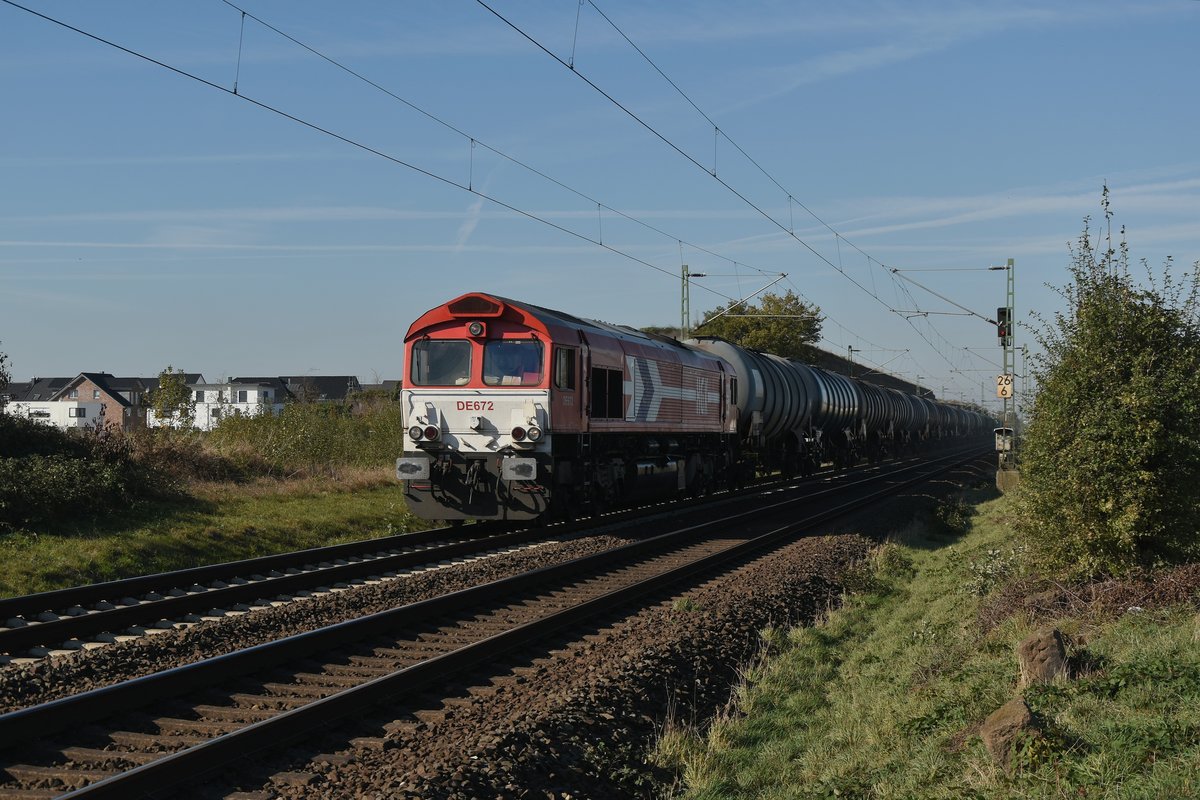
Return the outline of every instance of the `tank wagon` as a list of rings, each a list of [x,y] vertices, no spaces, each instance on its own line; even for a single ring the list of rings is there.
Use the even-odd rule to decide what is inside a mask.
[[[406,427],[404,452],[396,464],[412,511],[422,518],[531,520],[545,515],[564,516],[642,497],[701,492],[742,482],[756,470],[781,470],[785,475],[808,474],[827,460],[839,467],[916,450],[925,442],[979,435],[991,430],[992,422],[976,412],[866,383],[774,355],[748,350],[717,338],[702,337],[687,343],[487,294],[471,292],[428,311],[410,326],[404,341],[407,372],[400,395]]]

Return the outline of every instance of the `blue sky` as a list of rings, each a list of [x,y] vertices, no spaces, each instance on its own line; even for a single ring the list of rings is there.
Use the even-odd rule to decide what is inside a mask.
[[[824,346],[921,382],[947,397],[981,398],[1000,361],[993,328],[977,318],[939,314],[959,309],[895,276],[900,273],[987,317],[1004,301],[1003,273],[977,270],[1016,259],[1017,316],[1058,311],[1070,253],[1087,214],[1101,230],[1100,187],[1110,186],[1115,225],[1125,225],[1133,256],[1157,265],[1170,254],[1182,268],[1200,259],[1200,1],[637,3],[616,0],[488,3],[575,71],[569,70],[479,3],[454,0],[343,4],[247,0],[238,7],[380,85],[383,93],[219,1],[86,3],[28,0],[27,6],[224,88],[204,85],[0,3],[0,342],[16,379],[91,371],[153,375],[169,363],[214,379],[237,374],[355,374],[366,380],[400,377],[402,334],[421,312],[466,291],[483,290],[602,320],[637,325],[678,323],[680,263],[712,275],[693,282],[692,314],[758,290],[776,275],[826,313]],[[384,158],[250,103],[269,105],[389,156]],[[524,215],[455,185],[468,186]]]

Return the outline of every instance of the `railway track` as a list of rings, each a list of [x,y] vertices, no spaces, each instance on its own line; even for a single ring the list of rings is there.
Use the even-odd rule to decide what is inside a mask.
[[[495,523],[437,529],[64,589],[0,600],[0,663],[23,663],[134,639],[295,601],[300,598],[347,590],[356,585],[388,581],[415,570],[428,569],[468,559],[508,553],[640,516],[664,504],[623,510],[599,517],[546,527],[513,531]],[[782,482],[774,481],[740,492],[719,494],[717,502],[769,490]],[[693,501],[674,504],[673,508],[686,509],[704,502]]]
[[[10,780],[0,784],[0,800],[30,800],[57,797],[131,797],[159,792],[169,797],[171,787],[253,752],[305,736],[385,700],[390,702],[445,682],[450,675],[478,671],[500,655],[633,602],[669,591],[668,587],[786,541],[805,528],[876,501],[965,461],[959,455],[875,475],[798,498],[783,492],[758,501],[756,510],[738,510],[699,524],[690,524],[604,553],[545,568],[50,703],[0,716],[0,747],[7,751],[0,763]],[[821,508],[781,526],[770,520],[793,511],[799,502]]]
[[[343,589],[355,583],[393,578],[402,570],[519,547],[547,535],[522,531],[500,534],[496,525],[483,524],[469,528],[433,530],[127,579],[0,600],[0,653],[34,658],[86,648],[94,642],[100,644],[146,635],[146,630],[164,629],[290,601],[302,593]]]

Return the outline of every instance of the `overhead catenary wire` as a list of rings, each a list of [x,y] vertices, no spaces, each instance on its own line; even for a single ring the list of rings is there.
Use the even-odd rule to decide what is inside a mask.
[[[472,156],[468,189],[473,189],[473,151],[476,146],[484,148],[493,154],[596,206],[598,214],[598,242],[603,242],[603,228],[602,211],[614,214],[647,230],[667,238],[672,238],[698,251],[732,264],[738,263],[731,258],[704,246],[681,238],[641,219],[613,207],[521,160],[482,141],[449,122],[392,91],[386,87],[254,14],[245,10],[230,0],[221,0],[225,4],[333,66],[381,92],[435,123],[470,141]],[[699,285],[701,289],[730,301],[735,299],[704,285]],[[746,267],[765,275],[773,274],[777,272],[742,263]]]
[[[886,304],[855,279],[841,269],[806,241],[788,230],[787,226],[777,220],[760,206],[718,175],[711,171],[692,156],[577,69],[573,67],[527,32],[494,9],[483,0],[476,0],[477,3],[556,62],[569,70],[653,135],[696,167],[711,175],[716,181],[766,219],[793,238],[813,255],[840,273],[886,308]]]
[[[841,244],[843,240],[867,259],[868,269],[874,283],[874,272],[869,269],[874,259],[859,247],[841,234],[803,203],[795,199],[794,195],[743,148],[726,133],[722,132],[716,122],[694,102],[688,94],[673,80],[610,18],[596,5],[595,0],[587,1],[597,12],[669,85],[717,131],[722,133],[725,139],[787,197],[789,213],[789,223],[787,232],[803,244],[804,242],[795,236],[791,210],[793,203],[799,206],[815,220],[834,235],[837,248],[838,263],[834,264],[811,248],[807,248],[828,264],[832,266],[853,283],[886,306],[874,290],[868,290],[861,284],[851,278],[842,265],[841,252]],[[994,323],[993,321],[910,279],[905,279],[961,309],[966,313]],[[905,317],[905,321],[948,363],[954,364],[914,326],[909,318]],[[880,262],[875,262],[899,277],[897,268],[888,268]],[[936,329],[931,325],[938,337],[944,339]],[[895,309],[889,308],[894,313],[902,313]],[[780,224],[768,216],[771,221]],[[926,314],[940,312],[922,312]],[[910,298],[912,294],[905,292]]]
[[[569,65],[534,37],[482,0],[475,0],[478,4],[551,58],[564,66],[636,122],[692,164],[708,173],[723,186],[757,212],[790,236],[820,260],[835,269],[854,285],[893,313],[894,309],[879,297],[876,291],[869,289],[844,270],[841,264],[832,261],[795,233],[791,225],[784,225],[717,174],[715,167],[710,170],[650,124],[577,69],[573,62]],[[734,147],[788,198],[789,210],[793,201],[802,208],[815,220],[835,236],[838,242],[843,241],[866,257],[869,265],[873,262],[885,269],[892,269],[873,258],[853,242],[847,239],[788,191],[778,180],[726,133],[609,17],[600,9],[594,0],[588,0],[588,4],[665,80],[694,108],[714,130],[714,135],[722,137]],[[929,339],[918,331],[921,336],[932,349],[939,350]],[[939,351],[939,355],[950,364],[948,357]],[[895,284],[895,273],[890,273]],[[946,339],[938,333],[938,339]]]
[[[276,107],[242,93],[234,93],[231,89],[173,65],[132,49],[11,0],[0,0],[3,3],[104,45],[236,98],[302,126],[454,188],[467,192],[507,210],[599,247],[641,265],[669,276],[674,280],[678,277],[674,272],[593,238],[448,177],[441,175]],[[731,301],[735,300],[709,288],[708,290]]]
[[[2,0],[6,4],[102,44],[209,87],[229,94],[301,125],[426,176],[479,197],[498,206],[609,251],[675,279],[675,273],[604,242],[601,227],[596,238],[585,235],[477,189],[474,185],[474,148],[479,146],[565,190],[596,205],[602,227],[602,211],[610,212],[664,237],[672,237],[670,233],[601,202],[530,165],[491,146],[297,38],[258,16],[227,0],[221,1],[239,13],[239,42],[238,61],[233,90],[180,68],[10,0]],[[472,156],[466,184],[423,168],[237,91],[244,38],[244,24],[247,17],[338,69],[369,85],[412,110],[469,141]],[[747,268],[766,275],[777,274],[733,259],[704,246],[677,238],[677,242],[732,264],[735,269]],[[711,287],[700,284],[700,288],[733,304],[740,301]]]
[[[902,274],[900,269],[892,268],[891,272],[901,279],[906,281],[956,307],[966,314],[976,317],[992,324],[996,324],[996,321],[972,310],[930,288]]]
[[[265,101],[246,96],[236,88],[240,74],[241,45],[239,41],[239,65],[233,90],[180,68],[84,30],[10,0],[3,0],[6,4],[90,39],[207,86],[222,91],[312,130],[427,177],[479,197],[499,207],[596,246],[675,279],[676,273],[603,241],[602,237],[593,238],[475,188],[472,174],[465,185],[459,180],[442,175],[278,108]],[[225,0],[226,4],[245,15],[253,19],[321,58],[367,82],[418,112],[436,120],[470,141],[473,148],[476,143],[501,157],[518,164],[551,182],[582,197],[588,196],[538,170],[484,144],[364,77],[283,32],[254,15]],[[667,232],[597,201],[598,207],[643,226],[659,235],[670,236]],[[688,246],[734,264],[735,269],[746,267],[762,273],[767,271],[731,259],[710,249],[688,242]],[[790,234],[821,259],[844,274],[844,270],[833,264],[796,236]],[[703,289],[731,301],[735,299],[702,284]],[[752,203],[760,213],[765,213]]]

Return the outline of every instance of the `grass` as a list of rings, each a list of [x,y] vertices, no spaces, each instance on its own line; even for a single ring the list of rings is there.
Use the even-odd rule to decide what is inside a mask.
[[[679,771],[679,795],[692,800],[723,798],[1053,798],[1064,797],[1175,798],[1200,796],[1200,618],[1192,606],[1133,612],[1114,620],[1071,618],[1053,622],[1073,643],[1072,657],[1082,674],[1063,685],[1017,689],[1016,645],[1035,630],[1030,620],[1015,616],[985,634],[974,616],[984,596],[1016,574],[1022,555],[1005,523],[1007,499],[984,501],[969,521],[965,504],[899,533],[853,576],[858,590],[820,625],[787,632],[774,655],[746,669],[733,706],[701,731],[675,725],[662,735],[655,758]],[[1012,775],[991,762],[978,735],[978,727],[991,712],[1020,692],[1038,717],[1045,733],[1020,752]]]
[[[49,531],[17,531],[0,535],[0,596],[10,596],[375,537],[427,527],[407,511],[401,488],[387,470],[342,470],[338,479],[260,480],[244,484],[222,483],[195,484],[188,499],[142,503],[129,510],[71,524]]]

